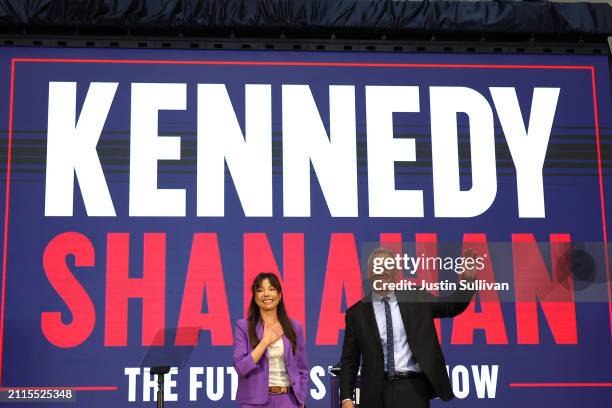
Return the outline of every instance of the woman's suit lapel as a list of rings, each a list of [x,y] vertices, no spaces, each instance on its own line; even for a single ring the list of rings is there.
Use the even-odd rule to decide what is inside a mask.
[[[261,340],[263,336],[263,328],[262,323],[261,321],[257,323],[256,327],[256,331],[257,337]],[[266,361],[268,357],[268,354],[267,347],[263,355],[266,357]]]
[[[284,350],[284,354],[285,360],[286,362],[291,356],[291,344],[288,338],[284,335],[283,334],[282,338]],[[259,322],[256,327],[256,332],[259,339],[261,339],[263,335],[263,327],[261,322]],[[266,348],[265,354],[264,352],[266,359],[268,356],[268,352]]]

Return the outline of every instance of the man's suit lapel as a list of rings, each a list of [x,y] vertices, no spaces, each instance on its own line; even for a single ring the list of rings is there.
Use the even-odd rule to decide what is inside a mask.
[[[415,301],[409,297],[396,292],[396,296],[408,342],[410,348],[414,351],[419,340],[419,327],[423,318],[423,312]],[[382,353],[382,344],[378,327],[374,312],[374,302],[371,294],[363,300],[365,309],[366,323],[375,339]]]
[[[419,326],[423,317],[422,311],[420,311],[416,303],[396,292],[397,299],[408,342],[410,348],[414,351],[415,345],[418,341],[419,331]]]
[[[375,317],[373,300],[370,294],[364,301],[364,305],[366,309],[366,324],[370,329],[373,335],[382,351],[382,344],[380,336],[380,333],[378,329],[378,325]]]

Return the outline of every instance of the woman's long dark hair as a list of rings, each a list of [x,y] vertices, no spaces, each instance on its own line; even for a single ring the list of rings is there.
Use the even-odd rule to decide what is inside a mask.
[[[248,331],[249,341],[254,349],[260,341],[256,332],[256,327],[261,319],[260,309],[255,300],[257,290],[262,286],[263,281],[267,279],[272,287],[276,289],[281,297],[277,307],[277,313],[278,319],[283,329],[285,335],[291,343],[293,352],[295,355],[297,344],[296,333],[286,312],[282,295],[282,290],[280,282],[274,273],[260,273],[255,278],[251,286],[252,296],[248,312]]]

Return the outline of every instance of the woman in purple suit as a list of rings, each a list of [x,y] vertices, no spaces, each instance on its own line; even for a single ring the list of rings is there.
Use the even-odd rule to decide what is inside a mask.
[[[277,277],[271,273],[260,273],[254,280],[252,287],[252,295],[247,318],[239,320],[236,325],[233,357],[234,365],[239,377],[236,399],[242,408],[268,407],[273,408],[285,408],[304,407],[307,395],[308,376],[309,372],[306,353],[303,329],[297,321],[289,319],[283,302],[281,285]]]

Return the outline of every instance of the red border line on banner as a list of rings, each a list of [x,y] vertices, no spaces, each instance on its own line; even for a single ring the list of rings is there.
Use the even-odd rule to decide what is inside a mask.
[[[600,382],[602,383],[510,383],[508,387],[517,388],[528,388],[547,387],[549,388],[558,387],[612,387],[612,383]]]
[[[1,304],[0,307],[0,384],[2,384],[2,376],[4,336],[4,329],[6,286],[7,257],[8,253],[8,237],[9,215],[11,175],[12,143],[13,119],[14,79],[15,61],[11,59],[11,75],[9,103],[9,122],[8,137],[7,160],[6,186],[5,197],[5,209],[4,228],[3,251],[2,274]]]
[[[362,63],[340,62],[310,62],[288,61],[236,61],[210,60],[206,61],[198,60],[134,60],[112,59],[67,59],[45,58],[14,58],[13,61],[18,62],[68,63],[99,63],[122,64],[160,64],[183,65],[226,65],[249,66],[286,66],[309,67],[371,67],[394,68],[467,68],[496,69],[551,69],[574,70],[591,70],[593,66],[549,65],[527,65],[463,64],[434,64],[402,63]]]
[[[609,251],[608,246],[607,223],[606,217],[605,194],[603,179],[600,133],[597,92],[596,81],[596,74],[594,66],[590,67],[592,84],[593,104],[597,155],[600,195],[600,203],[602,218],[602,222],[604,249],[605,268],[606,266],[609,310],[611,335],[612,337],[612,297],[610,267]]]
[[[607,276],[607,282],[611,337],[612,339],[612,293],[610,283],[610,262],[607,247],[608,243],[605,210],[605,202],[601,156],[598,105],[596,87],[595,67],[591,65],[587,66],[557,65],[506,65],[484,64],[428,64],[378,63],[330,62],[269,61],[223,61],[213,60],[209,61],[161,60],[90,59],[23,58],[11,58],[11,72],[7,161],[7,179],[6,184],[4,236],[3,247],[2,282],[0,313],[0,385],[2,381],[2,375],[5,305],[5,296],[8,244],[9,207],[10,201],[11,152],[12,144],[13,124],[15,66],[17,62],[46,63],[95,63],[118,64],[160,64],[183,65],[223,65],[246,66],[283,66],[306,67],[368,67],[391,68],[439,68],[462,69],[536,69],[549,70],[553,69],[566,70],[585,70],[591,73],[594,115],[599,177],[600,197],[605,260]],[[531,383],[535,384],[596,384],[594,383]],[[530,386],[519,383],[510,383],[511,387]],[[540,385],[544,386],[556,386],[554,385]],[[568,386],[579,386],[577,385],[564,385]]]

